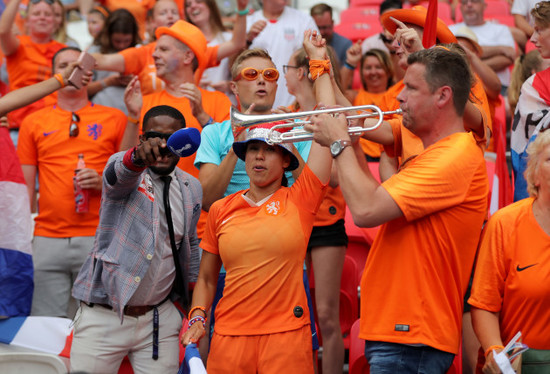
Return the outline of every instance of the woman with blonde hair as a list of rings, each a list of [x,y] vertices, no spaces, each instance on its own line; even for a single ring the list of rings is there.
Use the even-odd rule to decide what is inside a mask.
[[[470,300],[473,326],[481,345],[477,373],[501,373],[500,368],[496,365],[494,354],[503,350],[505,345],[521,330],[521,342],[531,348],[522,354],[521,369],[523,373],[550,373],[550,284],[548,276],[550,272],[550,130],[539,134],[527,149],[528,161],[525,176],[530,197],[519,201],[500,210],[492,216],[485,228],[479,252]]]

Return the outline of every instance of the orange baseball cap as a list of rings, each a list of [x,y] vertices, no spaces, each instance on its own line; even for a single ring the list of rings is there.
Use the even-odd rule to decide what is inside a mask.
[[[198,60],[199,66],[203,66],[207,62],[204,60],[206,53],[207,45],[207,41],[201,30],[192,24],[182,20],[179,20],[170,27],[161,27],[157,28],[155,34],[157,39],[164,35],[169,35],[180,41],[189,47],[193,52]]]
[[[427,13],[427,9],[421,6],[415,6],[410,9],[397,9],[389,11],[381,15],[380,19],[383,25],[391,34],[395,34],[397,27],[394,21],[389,18],[392,17],[404,23],[414,24],[423,28],[425,25]],[[457,39],[456,38],[444,22],[438,18],[437,20],[436,37],[440,43],[456,43]]]

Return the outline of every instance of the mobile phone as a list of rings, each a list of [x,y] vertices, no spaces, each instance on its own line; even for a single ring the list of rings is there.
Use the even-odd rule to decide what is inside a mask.
[[[86,52],[82,52],[80,55],[78,60],[80,64],[81,68],[77,66],[72,72],[69,77],[68,82],[75,87],[79,89],[82,87],[82,80],[84,72],[87,71],[93,70],[95,66],[95,59],[91,55]]]

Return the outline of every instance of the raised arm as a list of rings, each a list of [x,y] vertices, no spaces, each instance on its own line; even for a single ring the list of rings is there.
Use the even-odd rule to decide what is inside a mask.
[[[246,10],[248,4],[248,0],[238,0],[237,5],[238,11],[236,20],[234,24],[233,33],[232,39],[226,42],[220,44],[218,49],[217,56],[217,60],[220,61],[225,57],[229,57],[236,54],[240,51],[246,47],[246,14],[239,14],[239,12]]]
[[[0,18],[0,46],[5,56],[10,56],[16,51],[19,46],[19,41],[13,31],[15,20],[19,6],[22,0],[12,0],[7,3],[5,10]]]
[[[326,40],[321,37],[320,33],[314,30],[306,30],[304,33],[304,39],[303,46],[310,60],[310,73],[314,80],[314,87],[317,103],[320,104],[332,106],[336,104],[335,94],[332,85],[330,73],[325,70],[330,66],[326,50]],[[332,159],[328,149],[320,146],[317,142],[313,142],[311,148],[307,162],[309,167],[323,183],[328,183],[330,178],[331,172]],[[317,74],[312,69],[316,62],[321,65],[325,64],[326,68],[317,67],[319,73],[316,77],[312,75]]]
[[[24,87],[8,93],[4,96],[0,98],[0,116],[4,116],[11,111],[30,104],[52,93],[68,84],[68,78],[75,67],[79,65],[76,61],[68,65],[66,69],[59,75],[55,75],[48,79],[30,86]],[[92,74],[91,70],[84,75],[82,83],[85,85],[90,81]]]
[[[125,62],[124,58],[121,54],[117,53],[107,54],[95,53],[90,54],[95,58],[96,62],[96,70],[104,70],[117,72],[124,73],[125,71]]]

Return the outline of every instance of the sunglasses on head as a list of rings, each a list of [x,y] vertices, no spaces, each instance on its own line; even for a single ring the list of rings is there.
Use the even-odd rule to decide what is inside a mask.
[[[33,4],[36,4],[42,1],[43,1],[50,5],[53,5],[54,1],[52,0],[31,0],[29,1]]]
[[[69,136],[72,137],[77,137],[79,134],[79,128],[80,118],[77,113],[72,112],[71,115],[71,121],[69,131]]]
[[[244,78],[245,80],[252,81],[257,79],[261,74],[266,81],[275,81],[279,78],[279,73],[277,69],[273,68],[268,68],[261,70],[250,67],[248,67],[241,70],[241,71],[234,80],[237,81]]]

